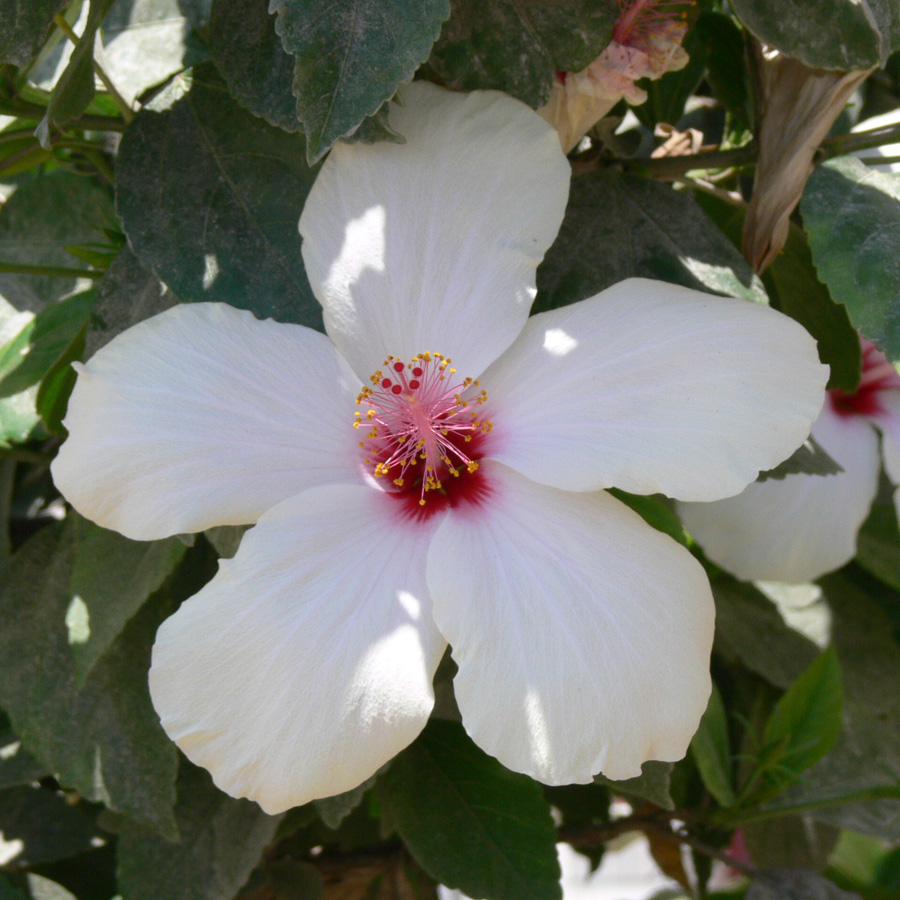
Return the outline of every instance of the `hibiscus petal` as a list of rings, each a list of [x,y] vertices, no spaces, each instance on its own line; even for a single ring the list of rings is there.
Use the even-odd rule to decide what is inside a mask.
[[[310,193],[300,222],[304,260],[313,290],[324,307],[326,330],[364,380],[391,354],[405,359],[427,350],[450,356],[462,374],[475,377],[509,345],[524,325],[535,294],[535,270],[559,229],[567,200],[570,171],[554,130],[524,104],[498,92],[452,93],[426,83],[412,83],[401,90],[402,104],[391,104],[390,126],[405,138],[406,144],[337,144],[331,152]]]
[[[678,504],[682,522],[713,562],[742,579],[798,583],[810,581],[843,565],[855,555],[857,534],[869,511],[877,489],[879,466],[878,443],[875,431],[863,417],[838,415],[827,402],[812,431],[814,437],[845,471],[829,476],[794,474],[749,485],[740,495],[713,503]]]
[[[885,471],[892,484],[898,487],[893,497],[898,519],[900,519],[900,390],[888,390],[879,393],[878,398],[882,411],[872,418],[882,432],[882,449]]]
[[[157,635],[150,678],[151,696],[166,731],[192,761],[209,769],[217,785],[232,796],[253,798],[270,814],[354,788],[410,743],[424,727],[433,705],[432,678],[446,646],[433,623],[424,575],[426,552],[434,528],[398,521],[388,507],[394,502],[384,494],[361,485],[314,488],[271,509],[244,538],[235,558],[221,563],[218,575],[162,625]]]
[[[803,442],[821,408],[828,369],[819,363],[814,341],[800,325],[767,307],[644,279],[628,279],[587,300],[532,317],[515,343],[480,379],[488,392],[494,431],[488,454],[533,479],[562,489],[583,491],[615,486],[637,494],[662,493],[684,500],[713,500],[736,494],[762,470],[774,467]]]
[[[606,493],[570,493],[534,483],[504,466],[488,462],[482,468],[491,496],[483,507],[459,507],[442,522],[429,549],[427,576],[438,626],[450,643],[459,669],[454,685],[464,724],[474,740],[508,767],[550,784],[586,782],[599,770],[615,780],[638,775],[647,759],[677,760],[683,756],[705,708],[710,691],[709,662],[714,620],[712,596],[704,570],[683,547],[645,523],[638,515]]]
[[[83,516],[134,539],[154,539],[218,525],[251,523],[273,505],[313,485],[357,480],[356,433],[351,427],[358,381],[325,336],[301,326],[257,320],[252,314],[218,303],[179,305],[124,332],[94,355],[81,371],[70,401],[65,422],[69,435],[51,469],[57,487]]]

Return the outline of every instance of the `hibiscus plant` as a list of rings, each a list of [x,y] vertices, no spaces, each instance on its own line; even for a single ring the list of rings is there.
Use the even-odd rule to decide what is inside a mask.
[[[0,0],[0,900],[345,900],[456,897],[516,900],[619,896],[605,872],[622,841],[642,841],[659,897],[782,900],[900,897],[900,0]],[[568,871],[580,857],[590,888]]]

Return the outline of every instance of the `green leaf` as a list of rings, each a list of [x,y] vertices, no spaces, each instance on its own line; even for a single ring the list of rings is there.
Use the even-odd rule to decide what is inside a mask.
[[[819,654],[818,646],[786,623],[773,603],[751,585],[737,581],[726,576],[721,576],[711,581],[716,607],[716,638],[715,649],[722,655],[736,658],[747,668],[777,687],[787,689]]]
[[[85,357],[88,358],[118,334],[137,323],[166,310],[177,303],[177,298],[162,284],[158,278],[142,266],[130,249],[126,247],[115,259],[104,277],[97,285],[95,302],[86,336]]]
[[[803,673],[779,700],[767,721],[763,737],[764,748],[761,752],[767,764],[773,766],[768,772],[769,785],[782,787],[794,780],[823,757],[833,745],[841,731],[843,697],[840,666],[834,646],[825,650]]]
[[[123,896],[135,900],[231,900],[256,866],[264,849],[274,836],[280,817],[266,815],[254,802],[228,797],[214,786],[208,773],[182,760],[177,784],[178,792],[175,815],[181,840],[174,844],[130,822],[124,823],[118,840],[118,880]]]
[[[750,121],[750,99],[749,76],[746,68],[743,33],[734,20],[728,15],[703,10],[691,30],[703,41],[707,81],[714,96],[735,119],[739,126],[748,128]]]
[[[83,32],[78,41],[65,68],[53,88],[46,112],[35,133],[43,147],[48,148],[53,144],[53,131],[64,126],[83,112],[95,95],[93,62],[96,35],[112,0],[89,0],[90,10]]]
[[[830,456],[814,438],[810,435],[805,442],[798,447],[791,456],[774,468],[760,473],[757,480],[764,481],[771,479],[780,480],[791,474],[796,474],[800,473],[825,477],[843,472],[843,468]]]
[[[219,301],[253,311],[256,315],[321,328],[321,311],[312,294],[302,263],[297,222],[316,173],[306,165],[303,138],[267,124],[233,102],[210,64],[195,70],[190,92],[183,96],[183,83],[174,86],[161,102],[175,101],[164,111],[142,110],[122,139],[116,170],[117,207],[130,243],[141,262],[186,301]]]
[[[669,500],[660,495],[635,495],[613,488],[608,491],[639,514],[651,526],[667,534],[681,544],[687,547],[688,541],[683,527]]]
[[[900,531],[894,504],[889,498],[886,502],[876,502],[857,536],[857,561],[862,567],[893,588],[900,591]]]
[[[174,834],[172,815],[176,761],[174,748],[162,730],[150,702],[147,680],[151,644],[159,621],[169,610],[159,605],[145,607],[125,628],[103,659],[94,668],[83,687],[79,688],[65,620],[72,600],[70,589],[76,554],[75,536],[68,522],[44,528],[15,554],[8,579],[0,592],[0,616],[5,624],[0,634],[0,701],[27,749],[58,776],[63,784],[74,788],[84,796],[146,822],[168,834]]]
[[[0,346],[0,397],[12,396],[40,382],[45,375],[63,354],[84,326],[90,314],[94,300],[94,291],[88,291],[62,300],[43,309],[11,340]]]
[[[75,520],[76,548],[70,586],[71,599],[66,614],[67,634],[79,683],[83,683],[96,663],[110,648],[127,623],[151,595],[160,588],[184,556],[187,547],[177,538],[143,542],[129,540],[115,532],[102,528],[78,516]]]
[[[75,244],[88,244],[103,237],[103,229],[115,220],[110,194],[84,178],[58,171],[29,181],[19,187],[7,201],[0,206],[0,262],[72,268],[73,259],[64,247]],[[18,310],[36,313],[45,306],[74,292],[80,285],[75,278],[44,275],[0,274],[0,296]]]
[[[808,870],[797,868],[762,870],[745,892],[745,900],[861,900],[858,894],[846,892],[827,879]]]
[[[37,53],[49,30],[54,16],[68,5],[69,0],[0,0],[0,63],[11,63],[18,66],[26,66]]]
[[[706,788],[721,806],[727,807],[733,804],[736,798],[733,786],[734,774],[726,712],[718,689],[714,683],[709,703],[690,746],[691,752]]]
[[[857,389],[861,373],[861,350],[857,333],[851,321],[846,307],[834,302],[828,289],[819,279],[805,233],[792,223],[783,249],[764,272],[763,279],[775,307],[802,324],[817,341],[820,359],[831,367],[828,387],[852,393]]]
[[[840,833],[838,829],[807,816],[797,815],[749,823],[742,827],[749,857],[757,867],[801,867],[820,872],[828,866],[829,858],[837,843]]]
[[[6,713],[0,713],[0,788],[26,784],[37,780],[47,774],[47,770],[25,750],[17,735],[13,732]]]
[[[209,31],[209,39],[212,55],[233,97],[250,112],[289,132],[299,132],[303,127],[297,115],[297,101],[292,90],[295,60],[284,49],[275,28],[275,17],[267,12],[266,4],[258,0],[215,0],[212,7]]]
[[[551,309],[584,299],[626,278],[637,276],[652,278],[697,289],[766,303],[767,299],[761,282],[730,242],[716,228],[689,195],[645,178],[618,174],[596,173],[574,179],[562,228],[538,271],[538,295],[534,312]]]
[[[20,786],[0,790],[0,829],[4,842],[21,843],[21,848],[10,858],[7,851],[4,855],[4,865],[11,863],[18,867],[28,867],[61,859],[85,852],[105,842],[96,824],[94,812],[83,802],[68,802],[61,792],[35,786]]]
[[[651,761],[643,763],[642,774],[634,778],[620,781],[614,781],[602,775],[595,776],[595,782],[608,787],[614,792],[634,796],[650,802],[664,809],[673,810],[675,805],[670,792],[672,771],[675,765],[670,762]]]
[[[833,824],[894,841],[900,840],[900,799],[874,799],[879,796],[900,798],[900,696],[896,690],[900,680],[900,646],[895,639],[891,622],[867,586],[839,572],[820,580],[833,615],[832,634],[840,661],[844,688],[844,733],[827,756],[767,808],[812,808],[816,817]]]
[[[102,62],[104,69],[127,102],[131,103],[149,88],[160,83],[192,63],[188,37],[192,25],[178,0],[116,0],[104,21],[102,31],[103,45]]]
[[[271,0],[269,10],[277,14],[277,29],[285,50],[295,57],[293,90],[297,100],[297,116],[303,124],[310,164],[318,161],[339,138],[353,132],[367,116],[374,114],[395,92],[400,83],[410,81],[419,65],[427,59],[444,21],[450,13],[449,0]]]
[[[67,411],[68,401],[75,384],[77,376],[72,364],[83,359],[86,325],[79,332],[63,353],[48,371],[39,386],[36,398],[36,408],[48,432],[63,438],[68,435],[62,423]]]
[[[361,804],[366,792],[375,784],[375,776],[372,776],[357,787],[341,794],[313,801],[317,813],[324,823],[331,829],[337,829],[348,815]]]
[[[732,6],[744,25],[766,44],[802,61],[812,68],[836,69],[845,71],[866,69],[884,64],[891,51],[900,41],[900,15],[893,0],[791,0],[790,4],[779,0],[732,0]]]
[[[548,102],[556,71],[580,71],[598,56],[610,41],[620,6],[613,0],[565,0],[548,3],[543,0],[452,0],[452,12],[430,57],[429,64],[450,87],[465,90],[492,88],[504,91],[536,108]]]
[[[897,247],[900,243],[900,175],[879,173],[855,158],[842,157],[820,166],[809,179],[800,204],[816,269],[836,301],[845,305],[851,322],[867,338],[877,343],[893,362],[900,359],[900,267],[897,263]]]
[[[512,773],[475,746],[458,723],[432,719],[419,739],[397,757],[375,787],[378,800],[419,865],[448,888],[458,888],[471,897],[489,897],[493,900],[540,900],[561,897],[560,872],[555,849],[555,832],[549,806],[537,784],[525,776]]]

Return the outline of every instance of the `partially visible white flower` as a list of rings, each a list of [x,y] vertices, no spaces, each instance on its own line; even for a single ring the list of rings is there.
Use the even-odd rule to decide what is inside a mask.
[[[862,159],[893,158],[894,162],[870,163],[871,167],[878,171],[890,173],[900,173],[900,141],[857,151],[852,154]],[[895,109],[886,113],[859,122],[852,130],[855,133],[893,126],[900,125],[900,109]]]
[[[820,417],[812,427],[812,436],[845,471],[833,475],[821,476],[799,473],[752,484],[737,496],[712,503],[679,503],[678,509],[685,526],[713,562],[744,580],[798,583],[810,581],[845,564],[855,556],[857,534],[868,513],[876,493],[881,461],[876,430],[880,432],[884,467],[893,484],[900,484],[900,375],[874,344],[862,338],[863,364],[861,383],[852,396],[836,389],[830,390]],[[900,515],[900,490],[893,496]]]
[[[711,500],[735,493],[802,443],[823,402],[826,374],[810,337],[797,323],[766,307],[646,280],[630,279],[584,301],[529,318],[537,265],[557,234],[566,204],[570,172],[555,133],[526,106],[494,91],[460,95],[415,82],[389,114],[406,144],[336,145],[317,176],[300,221],[306,272],[323,309],[327,337],[304,327],[265,321],[221,304],[182,304],[117,336],[82,368],[65,418],[69,436],[52,468],[57,486],[80,512],[135,539],[152,539],[224,524],[256,523],[214,579],[161,626],[154,649],[150,692],[164,727],[191,760],[209,769],[220,788],[275,812],[357,786],[418,736],[433,707],[432,676],[449,642],[459,668],[454,687],[464,724],[474,741],[509,767],[551,784],[586,782],[599,770],[616,779],[638,775],[645,760],[682,758],[707,703],[714,609],[705,571],[682,546],[653,528],[602,488]]]
[[[636,81],[645,78],[657,80],[667,72],[679,70],[687,65],[689,58],[682,45],[687,29],[684,14],[667,12],[666,8],[685,6],[681,0],[620,0],[621,13],[615,24],[612,41],[595,60],[579,73],[559,72],[550,100],[538,112],[557,129],[565,153],[575,147],[585,134],[623,98],[631,105],[640,105],[646,101],[648,94],[636,85]]]

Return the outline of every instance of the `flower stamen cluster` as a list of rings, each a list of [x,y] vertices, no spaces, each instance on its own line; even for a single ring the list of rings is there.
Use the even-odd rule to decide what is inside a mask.
[[[489,433],[493,427],[490,420],[480,415],[478,408],[486,404],[487,394],[472,377],[458,378],[449,358],[434,352],[423,352],[412,357],[408,364],[391,355],[384,362],[384,370],[378,370],[370,376],[371,387],[365,385],[355,401],[367,410],[355,412],[354,428],[369,428],[359,443],[365,454],[364,463],[372,467],[375,478],[389,478],[397,490],[419,486],[419,506],[425,506],[427,491],[445,491],[445,477],[458,478],[462,470],[472,475],[479,467],[478,462],[466,448],[476,436]]]

